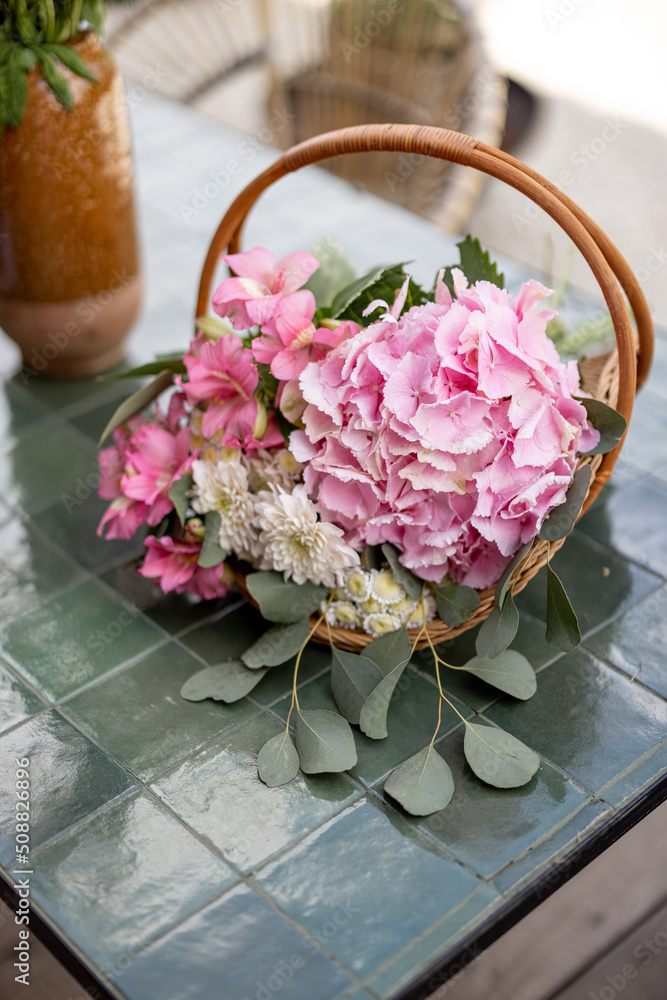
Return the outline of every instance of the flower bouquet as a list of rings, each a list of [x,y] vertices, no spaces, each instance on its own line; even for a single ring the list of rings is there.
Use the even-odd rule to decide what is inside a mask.
[[[386,714],[397,683],[417,647],[432,652],[439,703],[447,702],[440,671],[449,669],[438,643],[485,618],[476,640],[476,656],[461,668],[520,700],[535,692],[535,673],[523,654],[509,648],[520,621],[512,592],[539,568],[535,547],[547,548],[547,641],[567,652],[581,641],[576,616],[548,558],[572,528],[588,493],[594,457],[618,444],[626,425],[622,415],[583,392],[576,362],[562,362],[546,330],[555,313],[540,306],[551,291],[532,279],[513,297],[503,287],[503,277],[474,238],[459,243],[460,263],[440,270],[430,290],[422,289],[399,265],[380,268],[349,283],[349,267],[330,246],[321,263],[311,253],[295,252],[279,261],[264,247],[223,256],[232,273],[212,296],[216,317],[202,317],[185,356],[163,358],[130,374],[157,374],[153,382],[123,404],[107,429],[115,443],[101,452],[101,495],[111,501],[98,530],[111,538],[129,538],[143,525],[148,529],[139,573],[169,590],[207,599],[223,596],[234,584],[260,609],[268,628],[239,659],[200,670],[181,689],[184,699],[236,701],[248,694],[273,667],[293,662],[292,706],[284,732],[267,743],[258,756],[259,777],[270,786],[286,783],[299,773],[347,770],[357,762],[352,724],[372,739],[387,738]],[[463,718],[465,755],[477,777],[500,788],[529,782],[540,759],[510,734]],[[420,816],[444,808],[453,794],[452,772],[434,747],[439,725],[429,745],[390,774],[384,789],[409,812]],[[301,654],[311,638],[331,644],[333,693],[340,713],[299,708],[298,675]],[[149,415],[139,412],[163,395]]]

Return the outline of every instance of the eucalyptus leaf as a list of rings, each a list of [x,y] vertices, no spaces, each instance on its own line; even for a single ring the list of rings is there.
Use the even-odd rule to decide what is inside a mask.
[[[299,756],[288,731],[286,730],[271,738],[263,747],[259,753],[257,762],[259,778],[269,787],[276,787],[288,783],[296,777],[300,768]]]
[[[404,627],[376,638],[365,647],[363,655],[377,664],[384,676],[390,674],[396,666],[407,663],[411,654],[411,643],[406,628]]]
[[[406,761],[393,771],[385,783],[384,791],[399,803],[408,813],[418,816],[425,816],[444,809],[450,802],[454,792],[454,782],[450,768],[440,755],[431,747],[427,747]]]
[[[387,735],[387,716],[392,696],[398,682],[408,663],[407,657],[404,661],[398,663],[383,679],[369,696],[361,709],[359,724],[363,732],[372,739],[384,739]]]
[[[308,616],[318,609],[321,603],[328,596],[328,588],[307,583],[301,585],[285,581],[282,575],[273,571],[250,573],[246,578],[246,585],[251,595],[257,603],[264,618],[270,621],[285,623],[296,622]]]
[[[496,657],[492,659],[485,657],[476,656],[463,665],[462,669],[476,676],[502,691],[522,700],[528,700],[536,692],[536,679],[534,670],[525,656],[514,650],[507,649]]]
[[[521,547],[503,573],[498,582],[495,589],[495,603],[498,608],[502,608],[508,591],[513,573],[524,560],[532,548],[533,539]]]
[[[627,421],[620,413],[600,400],[586,397],[574,397],[585,407],[589,420],[593,426],[600,434],[600,442],[586,453],[587,455],[603,454],[613,449],[622,438],[627,426]]]
[[[264,667],[271,667],[283,664],[298,652],[305,643],[309,633],[309,619],[305,618],[298,622],[275,625],[267,631],[250,647],[242,655],[242,660],[249,668],[254,670]]]
[[[476,639],[476,652],[480,656],[492,659],[498,657],[512,642],[518,629],[519,621],[519,614],[513,599],[511,588],[507,594],[502,608],[494,607],[490,614],[483,623]]]
[[[133,394],[121,403],[106,426],[101,436],[99,443],[101,445],[114,430],[140,412],[173,383],[173,371],[165,369],[158,374],[156,378]]]
[[[592,468],[588,465],[584,465],[575,472],[572,483],[566,494],[565,501],[553,509],[545,520],[539,533],[539,537],[548,541],[557,541],[567,536],[572,530],[587,496],[589,487],[593,476]]]
[[[344,718],[352,724],[359,724],[361,710],[368,697],[383,679],[383,673],[377,664],[365,656],[340,650],[333,647],[332,652],[332,662],[331,681],[333,694],[337,705]]]
[[[259,682],[266,673],[266,669],[250,671],[241,661],[230,661],[202,669],[187,680],[182,687],[180,693],[185,700],[194,701],[201,701],[209,698],[227,703],[233,703],[245,697]]]
[[[479,607],[480,601],[478,592],[472,588],[464,585],[451,584],[436,587],[434,594],[438,613],[445,624],[451,627],[455,627],[469,620],[473,612]]]
[[[348,770],[357,763],[357,754],[352,731],[346,720],[336,713],[323,710],[306,710],[298,712],[295,726],[296,745],[304,773],[311,774],[325,772],[336,772]]]
[[[397,549],[389,543],[385,543],[380,547],[390,567],[393,575],[396,582],[403,586],[405,590],[412,599],[417,600],[421,598],[423,586],[423,581],[419,580],[413,573],[399,562],[399,554]]]
[[[173,483],[167,494],[174,504],[175,509],[180,522],[184,526],[190,501],[188,494],[192,488],[193,482],[193,477],[191,473],[186,473]]]
[[[476,723],[467,723],[464,741],[464,754],[474,773],[484,782],[498,788],[512,788],[524,785],[533,777],[540,765],[540,757],[511,734],[497,728]]]
[[[318,308],[329,307],[337,293],[355,281],[355,271],[345,250],[339,245],[326,237],[321,237],[311,249],[311,253],[320,263],[320,267],[311,276],[304,287],[314,295]]]
[[[221,516],[218,511],[212,510],[207,512],[204,519],[205,525],[205,533],[200,554],[197,563],[201,568],[211,568],[218,565],[224,561],[227,554],[221,547],[217,541],[221,524]]]
[[[571,652],[581,643],[581,634],[577,617],[574,611],[561,581],[548,563],[547,565],[547,588],[546,631],[545,638],[549,644],[564,652]]]

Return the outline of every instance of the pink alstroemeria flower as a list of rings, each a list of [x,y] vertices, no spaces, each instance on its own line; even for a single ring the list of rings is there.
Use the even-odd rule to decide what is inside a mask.
[[[259,246],[249,251],[237,254],[223,255],[223,259],[236,276],[224,280],[213,295],[213,310],[219,315],[228,317],[235,329],[247,329],[254,325],[262,325],[272,319],[280,301],[302,287],[320,265],[316,258],[305,252],[295,252],[284,257],[279,261],[267,250]]]
[[[262,326],[262,336],[253,340],[252,351],[256,361],[270,364],[271,373],[282,381],[288,381],[297,377],[309,362],[321,360],[327,352],[347,338],[359,332],[357,324],[350,322],[342,323],[334,330],[322,327],[317,329],[312,322],[316,306],[314,297],[311,292],[305,290],[294,293],[279,304],[274,319]]]
[[[125,472],[121,478],[121,490],[126,497],[153,505],[161,499],[168,499],[169,490],[175,481],[190,469],[197,453],[190,455],[190,434],[188,428],[183,428],[177,434],[173,434],[154,423],[147,423],[132,436],[127,452]],[[174,505],[169,501],[169,509]]]
[[[143,564],[138,571],[140,575],[157,580],[163,591],[187,592],[206,600],[224,596],[229,588],[229,582],[224,564],[204,570],[196,564],[201,551],[201,543],[185,540],[179,541],[167,535],[160,538],[150,537],[144,542],[148,550]]]

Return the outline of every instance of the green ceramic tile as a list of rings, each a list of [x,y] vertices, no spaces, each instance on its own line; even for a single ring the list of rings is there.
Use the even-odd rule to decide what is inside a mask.
[[[632,415],[629,430],[623,446],[622,454],[624,461],[648,472],[655,468],[667,463],[667,404],[658,396],[653,394],[650,387],[638,395]]]
[[[252,691],[252,698],[260,704],[266,706],[285,698],[289,694],[291,701],[291,693],[293,681],[295,657],[284,664],[270,669],[258,686]],[[331,654],[329,648],[311,642],[302,655],[299,667],[297,683],[298,688],[312,680],[331,666]]]
[[[2,554],[2,564],[0,568],[0,619],[7,620],[34,606],[55,591],[77,583],[82,577],[81,571],[58,549],[28,523],[14,517],[12,521],[0,529],[0,550]]]
[[[568,773],[592,791],[599,789],[663,739],[667,730],[667,704],[581,649],[560,659],[540,673],[537,692],[527,703],[504,698],[487,711],[488,717]]]
[[[176,764],[227,729],[237,725],[258,709],[246,699],[230,705],[210,700],[190,702],[180,697],[180,688],[189,677],[203,668],[201,663],[176,644],[169,643],[143,658],[134,665],[87,689],[64,703],[63,710],[102,746],[133,773],[145,782]]]
[[[137,380],[129,380],[117,383],[114,387],[113,396],[83,413],[70,417],[68,421],[76,427],[98,445],[102,434],[121,403],[138,389],[141,383]],[[105,391],[97,395],[108,396],[109,384],[98,386]],[[104,443],[105,448],[114,442],[110,436]]]
[[[17,436],[44,418],[49,411],[33,400],[22,389],[10,382],[5,382],[0,389],[0,438],[4,439]]]
[[[0,765],[3,779],[0,788],[0,861],[7,865],[12,863],[15,855],[15,817],[16,812],[15,777],[17,758],[30,760],[30,846],[32,850],[132,787],[133,779],[88,739],[53,709],[28,721],[0,737]]]
[[[236,880],[232,871],[146,793],[140,792],[124,798],[44,848],[35,861],[35,874],[31,879],[31,894],[41,908],[90,959],[102,968],[110,968],[124,955],[139,948],[216,896]]]
[[[602,504],[595,504],[579,523],[578,528],[597,540],[663,576],[667,575],[667,492],[651,481],[642,480]]]
[[[477,888],[479,881],[400,815],[378,803],[365,800],[354,805],[313,833],[303,842],[258,874],[257,880],[287,914],[318,939],[329,925],[334,929],[325,946],[330,953],[359,976],[366,976],[407,944],[419,936]]]
[[[133,560],[99,575],[101,579],[116,589],[123,597],[142,610],[147,617],[171,634],[176,634],[186,629],[191,629],[202,621],[213,617],[229,605],[238,603],[240,599],[238,593],[231,591],[222,599],[210,601],[201,601],[186,594],[164,593],[154,581],[137,574],[137,561]]]
[[[122,383],[114,382],[112,386],[96,381],[96,377],[72,379],[51,379],[29,368],[21,371],[13,378],[12,383],[26,393],[39,405],[53,411],[59,411],[71,408],[76,405],[82,409],[88,404],[91,409],[99,404],[100,399],[108,397],[111,393],[121,394],[125,387]]]
[[[0,664],[0,732],[8,729],[42,710],[45,706],[39,697],[8,670]]]
[[[43,693],[52,700],[58,700],[123,663],[133,658],[162,641],[162,634],[153,626],[142,619],[136,609],[112,597],[95,581],[88,581],[51,599],[42,605],[14,619],[0,630],[0,652]]]
[[[281,732],[282,727],[274,717],[262,714],[226,735],[204,751],[161,778],[152,786],[157,795],[202,836],[207,838],[237,867],[247,872],[282,850],[348,804],[361,792],[345,775],[300,775],[290,784],[268,789],[257,776],[256,755],[267,740]]]
[[[606,550],[602,551],[583,534],[575,530],[563,547],[552,559],[552,567],[560,577],[578,617],[582,634],[586,634],[623,610],[656,587],[660,582],[656,577]],[[526,610],[536,618],[545,622],[546,606],[546,571],[541,571],[517,597],[516,604],[522,610]]]
[[[438,840],[459,859],[485,878],[490,878],[518,855],[532,846],[583,804],[588,797],[586,792],[544,761],[537,773],[527,785],[514,789],[498,789],[479,781],[467,764],[463,752],[464,732],[460,729],[436,744],[437,750],[450,766],[456,787],[454,796],[447,808],[419,821],[418,825]]]
[[[375,993],[384,998],[393,996],[397,990],[408,985],[429,967],[455,947],[456,943],[487,917],[490,911],[498,901],[498,894],[492,887],[484,885],[479,888],[449,916],[436,924],[416,941],[402,950],[371,978],[368,985]],[[425,988],[432,992],[442,988],[445,982],[452,986],[460,974],[481,952],[480,946],[475,944],[465,950],[464,955],[431,976],[427,981]]]
[[[646,754],[627,771],[601,790],[600,795],[605,801],[615,806],[620,806],[628,799],[637,795],[645,786],[649,786],[660,778],[664,778],[667,767],[667,739]]]
[[[96,474],[97,469],[96,450],[93,444],[65,424],[51,423],[27,433],[7,452],[0,456],[0,491],[7,502],[20,509],[41,504],[50,499],[73,495],[78,487]]]
[[[205,998],[231,1000],[253,1000],[257,997],[289,996],[289,1000],[336,1000],[352,985],[349,977],[339,970],[262,898],[246,886],[237,886],[139,953],[130,964],[111,976],[129,1000],[198,1000]]]
[[[208,663],[212,665],[226,660],[238,658],[266,629],[266,623],[259,613],[247,603],[237,608],[224,613],[220,618],[196,628],[180,640],[189,648]]]
[[[91,479],[90,484],[68,493],[44,509],[33,515],[33,519],[44,533],[58,544],[74,559],[93,573],[98,573],[119,562],[138,557],[145,552],[142,529],[130,540],[106,539],[97,535],[97,528],[109,503],[96,495],[96,479]]]
[[[665,650],[667,646],[667,587],[663,587],[636,605],[624,615],[587,639],[585,645],[595,653],[609,661],[667,699],[667,665],[665,659]]]

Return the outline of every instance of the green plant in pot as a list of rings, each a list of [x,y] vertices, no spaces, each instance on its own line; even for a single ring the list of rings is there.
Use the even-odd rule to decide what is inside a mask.
[[[20,345],[27,373],[64,377],[92,374],[110,367],[123,357],[125,340],[137,316],[141,301],[141,284],[134,210],[130,137],[123,82],[111,57],[99,39],[107,4],[103,0],[0,0],[0,327]]]

